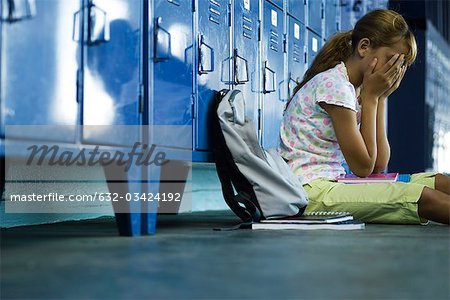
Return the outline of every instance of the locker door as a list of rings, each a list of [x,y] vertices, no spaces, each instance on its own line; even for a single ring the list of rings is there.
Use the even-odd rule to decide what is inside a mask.
[[[289,98],[293,97],[293,90],[297,85],[297,81],[300,82],[304,76],[306,62],[305,61],[305,26],[301,23],[295,19],[288,15],[288,58]]]
[[[259,4],[259,0],[236,0],[233,2],[234,8],[234,26],[233,30],[234,34],[233,49],[234,49],[233,58],[233,86],[241,90],[246,101],[246,114],[250,119],[251,117],[257,128],[258,120],[258,109],[260,85],[258,53],[258,40]]]
[[[353,29],[354,26],[359,19],[365,14],[366,10],[366,3],[365,5],[366,0],[341,0],[341,30],[345,31]]]
[[[284,59],[283,38],[283,33],[284,23],[282,10],[276,7],[269,2],[265,1],[263,10],[264,14],[263,21],[263,33],[262,74],[263,88],[262,111],[262,144],[264,148],[276,147],[278,142],[280,124],[282,117],[285,103],[283,97],[282,89],[284,82],[284,68],[283,63]]]
[[[80,50],[77,42],[72,39],[73,31],[73,16],[80,8],[80,0],[54,1],[47,1],[43,0],[33,1],[2,1],[1,62],[1,89],[2,121],[7,125],[76,125],[78,109],[77,96],[77,74]],[[17,137],[24,138],[71,142],[75,142],[75,127],[65,127],[59,129],[54,135],[49,136],[37,130],[18,131],[14,130]]]
[[[305,0],[289,0],[288,7],[288,13],[300,21],[301,23],[306,24],[305,19],[305,10],[306,4]]]
[[[308,58],[307,63],[308,67],[310,67],[316,56],[319,50],[321,41],[320,36],[313,32],[309,30],[307,30],[308,43],[308,47],[307,51],[308,55],[307,56]]]
[[[214,92],[230,87],[230,53],[229,24],[228,20],[229,16],[228,0],[200,0],[198,3],[198,30],[197,37],[198,45],[197,49],[198,53],[197,71],[197,96],[195,121],[196,133],[196,149],[201,150],[212,151],[212,144],[210,130],[212,128],[211,117],[213,113],[214,99]]]
[[[323,6],[322,0],[308,0],[308,21],[307,25],[309,29],[313,30],[316,34],[322,35],[322,26],[323,14],[322,10]]]
[[[149,85],[149,121],[150,125],[177,126],[192,126],[193,115],[192,110],[194,98],[194,85],[193,65],[194,49],[192,1],[176,0],[158,0],[149,2],[153,4],[153,14],[149,25],[154,29],[150,34],[150,62]],[[191,142],[185,147],[193,147]]]
[[[139,94],[141,78],[140,65],[141,17],[141,0],[88,0],[85,10],[86,16],[91,16],[85,18],[86,34],[84,38],[84,80],[83,103],[83,125],[140,125],[139,102]],[[138,131],[132,133],[136,136],[130,137],[128,132],[126,136],[105,134],[104,130],[97,130],[101,127],[92,127],[86,126],[83,131],[83,141],[88,142],[110,144],[124,144],[125,139],[129,138],[133,141],[137,141]]]
[[[325,34],[324,39],[328,39],[335,33],[340,30],[340,14],[339,5],[338,7],[339,3],[340,0],[325,0]]]

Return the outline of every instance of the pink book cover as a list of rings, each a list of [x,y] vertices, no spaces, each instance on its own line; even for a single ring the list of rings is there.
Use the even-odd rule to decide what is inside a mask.
[[[337,182],[348,183],[361,183],[382,182],[394,182],[397,180],[399,173],[378,173],[376,174],[372,174],[367,177],[359,177],[353,174],[348,174],[342,175],[336,178]]]

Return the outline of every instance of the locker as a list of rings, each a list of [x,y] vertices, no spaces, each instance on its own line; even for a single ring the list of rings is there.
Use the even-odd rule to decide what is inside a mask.
[[[325,16],[325,32],[324,37],[325,39],[329,39],[332,35],[338,31],[340,31],[340,10],[339,1],[341,0],[325,0],[325,8],[324,12]]]
[[[297,84],[297,80],[299,83],[302,79],[305,71],[306,62],[305,35],[306,29],[304,25],[292,17],[288,15],[288,47],[287,52],[288,56],[288,68],[289,90],[289,98],[293,97],[293,91]]]
[[[319,50],[320,50],[321,43],[321,39],[319,35],[318,35],[312,31],[307,29],[308,46],[307,51],[307,58],[308,56],[307,63],[308,67],[310,67]]]
[[[301,22],[301,23],[306,24],[305,17],[306,9],[306,0],[289,0],[288,5],[288,14],[292,16]]]
[[[80,0],[54,1],[30,1],[2,1],[1,54],[1,95],[0,102],[2,106],[1,119],[5,125],[75,125],[77,121],[78,108],[77,97],[77,72],[79,68],[80,48],[78,43],[72,39],[73,31],[73,16],[80,8]],[[33,139],[54,140],[68,142],[75,142],[75,127],[64,127],[52,136],[39,136],[39,132],[15,132],[16,137]],[[4,131],[3,125],[0,130]]]
[[[210,132],[214,105],[214,92],[229,88],[231,84],[230,79],[230,65],[231,61],[230,56],[229,21],[229,13],[228,0],[199,0],[197,9],[198,23],[197,42],[198,44],[196,57],[198,58],[197,67],[197,88],[195,110],[195,114],[196,150],[207,151],[212,151],[212,140]]]
[[[150,2],[150,20],[149,47],[150,55],[148,82],[149,97],[148,106],[148,121],[149,125],[163,126],[167,129],[171,125],[175,129],[190,126],[192,132],[193,120],[194,92],[194,75],[197,71],[193,68],[195,52],[195,44],[193,29],[193,3],[189,1],[175,1],[159,0]],[[185,138],[180,142],[175,141],[172,134],[172,139],[166,141],[166,146],[174,146],[192,149],[192,140],[188,142]]]
[[[284,26],[283,11],[267,1],[264,1],[262,27],[263,25],[262,36],[263,41],[261,74],[262,78],[262,90],[263,94],[262,103],[262,145],[266,148],[276,147],[278,142],[279,128],[285,103],[283,92],[284,78],[284,68],[283,64],[284,60],[283,37]]]
[[[317,34],[321,36],[322,35],[323,11],[323,1],[321,0],[308,0],[308,20],[307,24],[308,28],[315,32]]]
[[[366,12],[366,0],[341,0],[341,30],[345,31],[353,29],[353,28],[356,23]]]
[[[258,124],[258,110],[260,90],[260,75],[258,43],[259,17],[259,0],[233,0],[233,13],[234,17],[233,30],[233,57],[232,64],[233,87],[241,90],[246,101],[246,113],[247,117],[251,118],[256,125]]]
[[[82,125],[140,125],[139,103],[140,89],[142,78],[140,58],[141,54],[142,21],[141,23],[142,9],[140,0],[87,0],[85,11],[86,16],[84,23],[87,29],[83,38],[84,64],[83,104]],[[113,144],[126,144],[125,140],[138,141],[138,131],[134,132],[133,136],[117,134],[105,134],[105,130],[97,130],[101,127],[84,127],[82,138],[84,142],[90,143]]]

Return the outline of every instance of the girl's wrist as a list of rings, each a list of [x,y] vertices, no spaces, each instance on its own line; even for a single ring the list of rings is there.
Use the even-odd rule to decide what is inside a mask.
[[[371,103],[377,105],[379,100],[379,97],[375,95],[371,94],[361,94],[361,103],[362,105],[366,103]]]

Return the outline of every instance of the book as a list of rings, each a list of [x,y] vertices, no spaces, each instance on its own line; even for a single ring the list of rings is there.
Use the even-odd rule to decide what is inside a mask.
[[[381,173],[379,174],[372,174],[366,177],[359,177],[353,174],[348,174],[342,175],[336,178],[337,182],[342,183],[348,183],[352,184],[361,183],[381,183],[396,182],[398,178],[399,173]]]
[[[334,230],[360,230],[365,228],[365,223],[353,220],[346,221],[335,223],[311,223],[307,224],[297,223],[270,223],[266,222],[254,223],[252,225],[252,230],[319,230],[323,229]]]
[[[347,212],[329,212],[319,211],[317,212],[307,212],[300,216],[289,217],[277,218],[271,218],[260,221],[263,223],[273,223],[294,224],[311,224],[332,223],[336,223],[353,220],[353,216]]]

